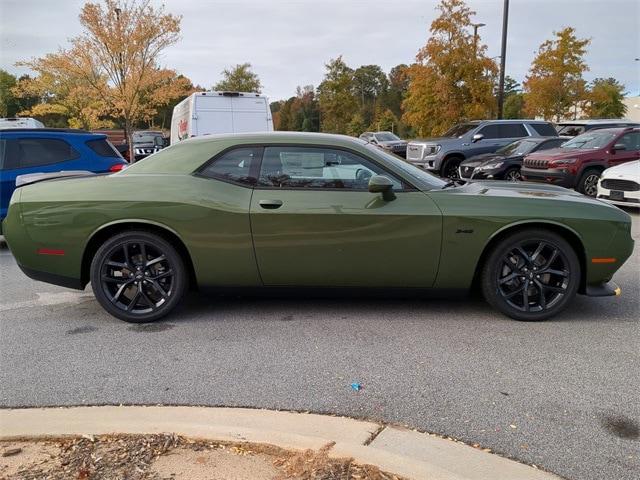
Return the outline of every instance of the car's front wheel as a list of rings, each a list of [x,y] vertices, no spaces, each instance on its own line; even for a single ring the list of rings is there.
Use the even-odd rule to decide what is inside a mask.
[[[592,197],[596,197],[597,193],[597,187],[600,176],[600,171],[596,169],[587,169],[581,176],[578,182],[577,187],[578,191],[584,194]]]
[[[517,320],[534,321],[544,320],[562,311],[576,295],[581,276],[579,260],[574,250],[566,240],[554,232],[537,229],[527,229],[505,238],[495,245],[485,262],[481,278],[483,294],[488,303],[506,315]]]
[[[522,180],[520,169],[516,167],[512,167],[514,168],[509,168],[505,173],[503,178],[507,181],[517,182]]]
[[[160,236],[153,233],[142,231],[129,231],[117,235],[109,239],[97,250],[91,265],[91,282],[95,297],[105,310],[119,319],[133,323],[142,323],[155,321],[166,315],[180,302],[186,290],[188,279],[183,259],[173,246]]]

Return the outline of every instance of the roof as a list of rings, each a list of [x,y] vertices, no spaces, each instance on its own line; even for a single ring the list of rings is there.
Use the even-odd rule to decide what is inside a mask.
[[[279,131],[273,132],[219,134],[205,135],[184,140],[174,144],[153,155],[131,165],[127,169],[123,170],[123,174],[152,173],[167,173],[167,174],[192,172],[210,158],[226,148],[245,145],[277,144],[301,144],[312,145],[317,144],[325,147],[348,148],[365,153],[367,142],[351,136],[332,134],[304,132],[287,132]]]
[[[94,134],[88,131],[79,129],[61,128],[8,128],[4,129],[0,128],[0,132],[4,132],[31,133],[67,133],[90,134]]]
[[[587,125],[610,124],[614,123],[617,124],[636,124],[638,123],[627,119],[580,119],[578,120],[571,120],[559,122],[558,125],[562,126],[565,125]]]
[[[538,123],[551,123],[545,120],[527,119],[485,119],[483,120],[472,120],[465,122],[461,122],[464,123],[480,124],[483,123],[511,123],[515,122]]]

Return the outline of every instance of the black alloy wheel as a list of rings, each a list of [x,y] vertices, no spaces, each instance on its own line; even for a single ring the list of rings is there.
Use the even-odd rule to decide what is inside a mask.
[[[150,322],[158,319],[169,313],[183,297],[186,290],[187,278],[183,260],[175,249],[163,238],[153,233],[140,231],[120,234],[107,241],[97,251],[91,266],[91,281],[94,294],[99,302],[109,313],[127,322],[138,323]]]
[[[442,169],[442,178],[448,178],[454,180],[460,179],[459,169],[462,159],[454,157],[454,158],[447,159]]]
[[[521,173],[519,168],[510,168],[505,172],[504,176],[504,180],[508,181],[517,182],[522,180],[522,178]]]
[[[520,320],[543,320],[561,311],[575,297],[580,279],[580,264],[573,249],[564,238],[552,232],[543,230],[526,230],[505,239],[494,248],[485,265],[482,278],[482,285],[484,296],[490,304],[510,317]]]

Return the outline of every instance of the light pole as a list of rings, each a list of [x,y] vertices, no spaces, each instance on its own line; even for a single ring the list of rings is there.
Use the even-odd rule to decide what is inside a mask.
[[[473,22],[471,25],[474,29],[474,56],[477,56],[477,49],[478,33],[478,29],[481,27],[486,26],[486,24],[482,23],[473,24]]]
[[[505,64],[506,62],[506,52],[507,34],[508,18],[509,0],[504,0],[503,15],[502,41],[501,50],[501,59],[499,83],[498,98],[498,119],[502,119],[503,115],[504,91]]]

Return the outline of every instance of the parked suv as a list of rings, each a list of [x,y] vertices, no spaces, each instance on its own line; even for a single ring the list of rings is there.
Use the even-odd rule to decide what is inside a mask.
[[[135,131],[132,136],[135,160],[139,160],[159,151],[167,145],[167,142],[162,132],[156,131]]]
[[[104,172],[114,172],[122,169],[127,164],[103,134],[95,134],[80,130],[36,128],[38,129],[0,129],[0,224],[6,215],[8,204],[15,187],[16,177],[23,174],[81,170],[99,173]]]
[[[555,137],[559,135],[551,123],[545,121],[527,120],[486,120],[484,121],[473,121],[457,125],[452,128],[441,137],[415,140],[408,143],[407,150],[407,160],[416,166],[436,172],[442,177],[459,178],[459,166],[462,161],[476,155],[494,152],[503,146],[523,137]]]
[[[607,168],[630,161],[640,159],[640,128],[613,128],[611,129],[595,129],[575,137],[558,148],[540,152],[533,153],[525,157],[521,174],[525,180],[551,183],[569,188],[574,188],[584,194],[595,197],[597,193],[597,186],[600,175]]]
[[[625,119],[591,119],[589,120],[575,120],[558,123],[556,127],[559,135],[564,136],[569,136],[573,137],[594,129],[625,127],[635,127],[640,126],[637,122],[633,122]]]
[[[402,157],[406,157],[407,141],[403,140],[393,133],[386,131],[381,131],[379,132],[364,132],[359,138],[378,146],[386,151],[393,153]]]

